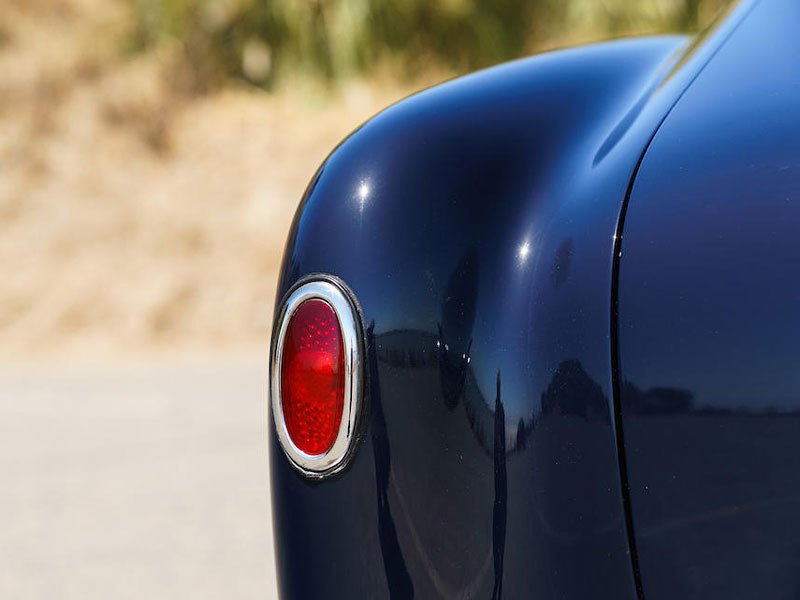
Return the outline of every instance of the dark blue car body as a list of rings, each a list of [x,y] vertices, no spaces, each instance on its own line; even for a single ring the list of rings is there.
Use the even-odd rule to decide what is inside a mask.
[[[311,481],[289,465],[271,426],[273,515],[280,591],[284,598],[543,598],[547,599],[790,598],[800,597],[800,4],[794,0],[742,1],[699,38],[665,37],[622,41],[545,54],[461,78],[406,99],[368,121],[332,152],[310,184],[290,230],[278,292],[278,306],[297,282],[318,272],[345,281],[359,302],[365,335],[364,417],[349,466],[329,479]]]

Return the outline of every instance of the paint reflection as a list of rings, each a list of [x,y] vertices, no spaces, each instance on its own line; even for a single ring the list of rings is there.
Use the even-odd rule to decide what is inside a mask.
[[[456,407],[463,392],[468,368],[471,361],[470,353],[472,345],[472,332],[474,324],[479,281],[479,266],[478,253],[474,247],[468,247],[448,279],[441,307],[441,321],[437,324],[438,336],[436,344],[443,400],[448,409],[452,410]]]
[[[379,385],[373,385],[370,390],[370,399],[372,406],[370,427],[372,434],[372,441],[377,497],[379,539],[388,589],[391,599],[404,600],[413,598],[414,590],[399,543],[394,519],[390,507],[388,493],[391,464],[391,456]],[[378,382],[377,360],[375,350],[374,321],[367,329],[368,369],[370,382]]]
[[[494,575],[493,600],[499,600],[502,596],[502,587],[507,518],[507,481],[505,413],[501,399],[501,374],[498,369],[496,383],[494,445],[494,483],[495,491],[493,513],[493,541]]]

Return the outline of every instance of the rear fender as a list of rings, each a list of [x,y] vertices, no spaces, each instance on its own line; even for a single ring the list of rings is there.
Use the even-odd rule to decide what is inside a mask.
[[[356,295],[363,312],[367,349],[366,412],[360,443],[347,470],[326,481],[309,481],[290,466],[271,432],[272,490],[281,595],[291,598],[456,597],[503,597],[635,598],[635,589],[615,428],[610,332],[612,266],[618,215],[637,163],[659,123],[713,47],[705,44],[671,73],[686,48],[685,38],[665,37],[612,43],[553,53],[491,69],[420,93],[379,114],[343,142],[326,160],[305,195],[290,232],[278,292],[279,301],[297,280],[311,273],[329,273],[342,279]]]

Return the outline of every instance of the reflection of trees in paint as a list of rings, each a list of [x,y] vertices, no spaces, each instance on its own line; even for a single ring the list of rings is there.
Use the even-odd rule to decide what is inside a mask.
[[[553,414],[566,414],[580,416],[588,420],[593,419],[609,420],[609,409],[607,399],[603,393],[601,386],[590,378],[578,360],[572,359],[561,362],[556,370],[548,386],[541,396],[542,416],[547,416]]]
[[[642,391],[631,382],[627,381],[623,383],[621,394],[621,400],[623,411],[628,414],[637,414],[641,415],[679,413],[691,411],[694,404],[694,396],[692,392],[684,389],[668,387],[655,387]]]

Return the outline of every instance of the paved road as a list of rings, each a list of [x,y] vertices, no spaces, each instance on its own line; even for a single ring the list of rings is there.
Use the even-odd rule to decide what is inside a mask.
[[[0,368],[0,598],[125,599],[262,599],[275,597],[266,451],[266,385],[264,363],[255,356],[231,359],[106,367]]]

